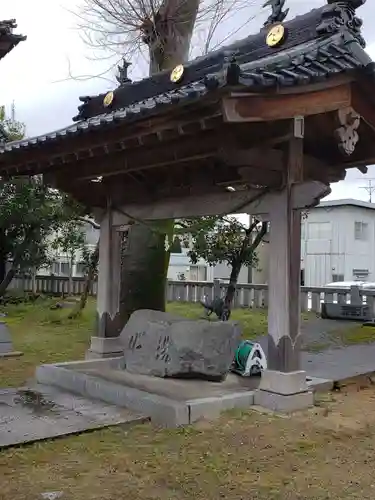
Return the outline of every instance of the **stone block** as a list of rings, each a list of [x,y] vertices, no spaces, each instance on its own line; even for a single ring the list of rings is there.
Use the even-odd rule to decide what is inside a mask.
[[[14,351],[10,332],[6,323],[2,321],[0,323],[0,358],[3,357],[7,357],[21,355],[22,353]]]
[[[190,423],[193,423],[201,419],[214,420],[220,416],[221,412],[235,408],[242,409],[248,409],[253,405],[254,399],[254,392],[252,391],[245,392],[231,393],[226,395],[213,397],[207,397],[199,399],[195,399],[187,402],[190,409]]]
[[[254,404],[263,408],[278,412],[283,412],[287,413],[306,409],[313,406],[314,402],[313,392],[309,391],[293,394],[286,395],[260,390],[256,390],[254,396]]]
[[[261,390],[285,395],[289,395],[307,391],[308,388],[306,378],[306,371],[282,372],[271,370],[265,370],[262,375],[259,387]]]
[[[118,337],[110,338],[91,336],[91,343],[90,350],[94,352],[107,354],[117,352],[121,352],[123,350]]]
[[[124,348],[125,364],[128,372],[161,377],[200,378],[211,380],[223,380],[229,371],[237,347],[241,338],[241,331],[237,323],[231,322],[212,322],[204,320],[187,320],[171,314],[148,310],[137,310],[131,317],[121,333],[120,338]]]
[[[108,353],[101,353],[95,352],[90,349],[88,349],[85,354],[85,360],[89,361],[91,360],[110,359],[114,357],[118,357],[119,358],[123,357],[123,351],[116,353],[112,352]]]
[[[152,412],[151,419],[152,423],[168,428],[174,428],[183,426],[191,423],[189,407],[184,403],[171,401],[167,404],[163,404],[155,405]]]
[[[2,343],[6,343],[11,344],[11,337],[10,332],[8,328],[6,323],[2,321],[0,321],[0,344]]]
[[[50,385],[64,389],[76,394],[85,395],[86,393],[86,384],[87,376],[78,372],[74,372],[73,370],[69,370],[53,365],[42,365],[36,368],[36,381],[41,384]]]
[[[3,355],[13,352],[13,349],[12,342],[0,342],[0,356]]]
[[[254,395],[254,404],[273,411],[284,412],[291,412],[307,408],[313,405],[313,393],[308,390],[308,385],[305,371],[282,372],[271,370],[265,370],[262,375],[259,388]]]
[[[372,320],[372,314],[371,307],[367,305],[340,304],[329,303],[322,303],[321,317],[324,319],[347,320],[361,321],[363,322]]]
[[[123,356],[123,349],[119,340],[119,337],[112,337],[114,338],[106,337],[101,337],[91,336],[91,343],[90,347],[86,353],[86,359],[96,359],[118,357]]]

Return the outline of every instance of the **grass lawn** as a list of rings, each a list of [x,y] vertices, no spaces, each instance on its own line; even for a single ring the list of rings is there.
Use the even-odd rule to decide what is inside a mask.
[[[10,306],[1,309],[7,313],[6,321],[12,333],[14,349],[24,353],[23,357],[0,360],[0,387],[20,386],[29,378],[33,376],[35,368],[38,364],[83,359],[89,345],[90,337],[94,329],[94,317],[95,301],[90,301],[82,317],[76,320],[67,319],[70,310],[65,309],[55,310],[50,310],[50,306],[53,302],[48,300],[33,304]],[[253,311],[249,310],[234,310],[233,319],[240,321],[243,327],[245,338],[251,338],[266,333],[267,325],[266,314],[261,310]],[[199,304],[172,303],[167,306],[169,311],[179,315],[194,318],[201,318],[203,309]]]
[[[282,418],[252,411],[226,414],[214,423],[203,422],[180,430],[155,429],[149,423],[129,428],[114,428],[0,452],[1,500],[35,500],[41,498],[41,493],[63,491],[65,500],[178,500],[217,500],[221,498],[229,500],[281,500],[374,499],[374,484],[373,475],[375,436],[375,389],[366,389],[346,396],[342,394],[321,403],[319,407],[291,417]]]
[[[0,387],[22,386],[26,380],[34,375],[35,367],[40,364],[83,359],[89,344],[91,335],[94,330],[95,306],[95,300],[90,300],[81,318],[74,320],[67,319],[70,309],[51,310],[50,306],[57,300],[42,300],[33,304],[23,304],[15,306],[0,307],[0,312],[7,313],[6,322],[11,330],[14,349],[24,353],[23,357],[0,359]],[[267,333],[267,315],[265,310],[259,309],[235,309],[232,314],[231,319],[239,321],[242,327],[244,338],[251,339]],[[366,343],[375,341],[375,328],[364,328],[355,324],[343,329],[329,333],[333,343],[348,345],[356,343]],[[168,304],[168,311],[189,318],[201,318],[203,310],[202,305],[177,302]],[[312,352],[318,352],[328,348],[330,344],[320,343],[313,343],[306,349]],[[302,314],[302,320],[306,321],[315,316],[311,314]]]
[[[245,499],[268,500],[374,499],[375,387],[359,391],[322,396],[317,407],[291,417],[279,417],[254,411],[229,413],[214,423],[204,422],[178,430],[155,429],[149,424],[108,429],[13,449],[0,452],[0,500],[34,500],[42,498],[41,493],[63,491],[62,500],[178,500],[238,500]],[[15,348],[24,352],[23,358],[0,360],[0,387],[20,385],[33,374],[35,366],[40,363],[83,358],[93,326],[94,303],[90,303],[82,319],[66,321],[67,310],[50,311],[48,301],[41,304],[6,308],[7,321],[12,331]],[[266,320],[263,311],[238,311],[233,316],[242,322],[245,336],[249,337],[266,332]],[[169,304],[169,310],[190,317],[200,317],[200,306]]]

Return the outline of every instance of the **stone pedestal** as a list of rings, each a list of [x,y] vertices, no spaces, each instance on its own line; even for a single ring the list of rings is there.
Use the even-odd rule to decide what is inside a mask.
[[[5,357],[9,357],[22,355],[22,353],[18,351],[14,351],[10,332],[5,322],[0,322],[0,359]]]
[[[107,338],[92,336],[91,339],[91,343],[90,347],[86,353],[86,359],[97,359],[106,358],[119,357],[123,356],[123,346],[122,348],[119,341],[119,337]]]
[[[308,390],[305,371],[298,371],[286,373],[273,370],[267,370],[263,372],[259,388],[255,393],[254,398],[254,404],[278,412],[291,412],[304,409],[313,405],[313,393]]]

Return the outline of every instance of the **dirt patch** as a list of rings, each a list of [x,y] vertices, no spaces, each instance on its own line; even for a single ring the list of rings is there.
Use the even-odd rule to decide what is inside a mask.
[[[344,389],[339,396],[334,394],[322,394],[318,396],[319,407],[305,414],[302,418],[311,421],[317,428],[321,427],[338,432],[352,431],[370,433],[372,429],[375,429],[375,390],[369,387],[364,389],[354,384]],[[315,418],[321,416],[325,418]]]

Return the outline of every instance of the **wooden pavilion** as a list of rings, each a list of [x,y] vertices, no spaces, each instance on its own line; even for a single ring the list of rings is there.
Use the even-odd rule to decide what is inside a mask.
[[[14,34],[13,31],[17,26],[16,22],[13,18],[12,20],[0,21],[0,60],[6,56],[18,43],[25,40],[26,36]],[[0,126],[0,143],[6,141],[7,137],[1,125]]]
[[[260,32],[175,69],[132,83],[123,68],[118,88],[106,94],[84,97],[73,125],[41,136],[8,144],[0,150],[0,176],[43,174],[48,183],[72,195],[83,204],[96,209],[101,221],[98,307],[99,329],[92,341],[92,351],[106,355],[116,351],[117,340],[111,327],[119,309],[120,231],[132,220],[146,220],[242,212],[256,214],[270,221],[269,320],[268,370],[263,377],[257,402],[270,407],[298,407],[311,403],[311,396],[307,391],[306,378],[299,365],[299,347],[300,211],[312,206],[330,192],[329,183],[344,179],[347,168],[358,168],[362,173],[375,159],[375,65],[365,51],[365,45],[356,11],[366,0],[329,0],[327,5],[285,22],[285,12],[276,6]]]

